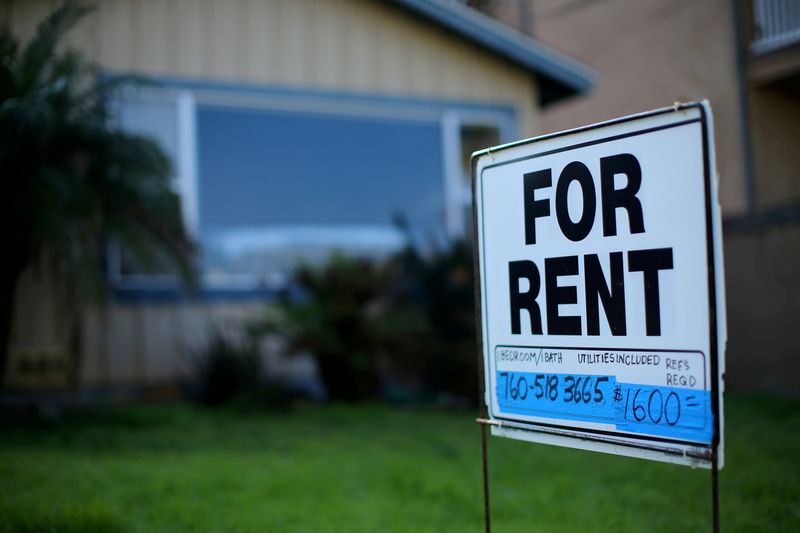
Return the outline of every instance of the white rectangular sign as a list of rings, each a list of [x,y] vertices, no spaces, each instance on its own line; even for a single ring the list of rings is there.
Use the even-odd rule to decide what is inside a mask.
[[[722,405],[725,329],[721,235],[710,107],[707,102],[681,105],[476,152],[473,157],[473,193],[479,278],[485,400],[493,434],[526,440],[707,467],[716,445],[719,467],[722,463]]]

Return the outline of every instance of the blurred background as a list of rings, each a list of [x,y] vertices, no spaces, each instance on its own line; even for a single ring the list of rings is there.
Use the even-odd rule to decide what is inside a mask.
[[[800,312],[800,1],[780,0],[105,0],[93,4],[44,0],[0,0],[0,174],[7,185],[0,210],[8,238],[0,289],[0,530],[265,530],[479,529],[481,522],[477,437],[471,421],[478,396],[473,285],[470,155],[477,149],[686,101],[709,99],[713,109],[724,235],[728,325],[726,389],[731,391],[732,446],[727,489],[723,478],[723,517],[735,529],[795,530],[800,524],[799,352],[794,337]],[[556,500],[586,468],[600,473],[585,489],[599,499],[574,515],[561,502],[540,519],[544,530],[594,528],[640,530],[642,522],[664,531],[704,527],[704,482],[696,475],[681,493],[684,472],[664,464],[643,467],[661,486],[623,485],[620,492],[639,504],[606,517],[603,487],[623,471],[639,477],[636,461],[498,442],[498,520],[510,530],[531,530],[522,474],[555,455],[549,474],[555,482],[537,497]],[[689,509],[682,518],[664,517],[675,502]],[[736,458],[759,471],[736,470]],[[398,455],[382,456],[375,448],[395,448]]]

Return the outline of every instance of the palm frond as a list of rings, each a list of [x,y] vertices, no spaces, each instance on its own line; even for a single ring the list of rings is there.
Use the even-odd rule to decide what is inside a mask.
[[[16,93],[16,85],[14,68],[18,49],[18,43],[7,28],[2,28],[0,31],[0,103]]]
[[[19,55],[16,40],[7,33],[0,33],[0,89],[6,97],[0,100],[0,176],[8,193],[0,208],[12,216],[14,238],[23,255],[36,255],[47,249],[56,250],[64,267],[81,276],[97,270],[84,266],[97,261],[98,243],[106,235],[129,243],[134,254],[145,261],[157,256],[168,260],[188,280],[192,279],[194,246],[183,225],[179,198],[170,187],[171,163],[160,147],[151,139],[123,132],[111,126],[109,104],[116,92],[132,86],[153,85],[137,76],[98,76],[96,69],[76,51],[58,49],[59,41],[72,26],[91,9],[75,1],[66,1],[42,22],[34,37]]]
[[[86,6],[75,0],[66,0],[38,24],[35,35],[23,51],[20,63],[20,78],[22,86],[26,88],[33,87],[41,77],[48,66],[59,42],[70,29],[82,18],[95,8]]]

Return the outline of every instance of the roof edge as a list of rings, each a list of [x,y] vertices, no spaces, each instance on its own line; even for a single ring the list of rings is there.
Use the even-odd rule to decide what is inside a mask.
[[[392,0],[392,2],[432,21],[525,68],[541,79],[543,85],[540,97],[541,103],[545,105],[567,97],[588,92],[594,85],[595,76],[594,71],[584,64],[473,9],[454,2],[450,3],[434,0]]]

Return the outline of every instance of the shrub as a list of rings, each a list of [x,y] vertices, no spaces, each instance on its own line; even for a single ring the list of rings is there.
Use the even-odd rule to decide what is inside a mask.
[[[405,306],[416,309],[422,314],[420,322],[426,326],[424,331],[412,336],[404,351],[395,352],[394,359],[405,359],[405,366],[414,369],[427,389],[434,394],[444,393],[472,403],[478,394],[477,351],[475,330],[474,293],[472,247],[467,241],[454,241],[447,246],[426,257],[413,248],[408,248],[395,259],[402,267],[406,280],[403,286]]]
[[[253,399],[264,385],[259,355],[256,344],[250,340],[236,341],[231,340],[217,331],[206,348],[195,361],[193,391],[193,398],[202,404],[214,406],[227,403],[236,398],[249,397]]]
[[[357,401],[377,396],[388,383],[393,384],[389,395],[398,400],[420,395],[456,398],[462,403],[474,401],[478,393],[477,355],[471,245],[458,240],[445,248],[427,256],[410,247],[389,260],[381,263],[337,256],[321,268],[302,267],[295,273],[293,289],[268,309],[267,318],[258,329],[283,335],[291,353],[309,353],[314,357],[329,397],[335,400]]]
[[[295,294],[285,296],[271,308],[261,329],[282,334],[286,339],[291,353],[310,353],[315,359],[329,398],[334,400],[357,401],[376,396],[380,390],[380,359],[403,342],[403,335],[420,328],[416,314],[400,306],[393,300],[394,286],[399,278],[394,263],[378,263],[363,259],[348,258],[336,255],[324,266],[319,268],[301,267],[294,275]]]

